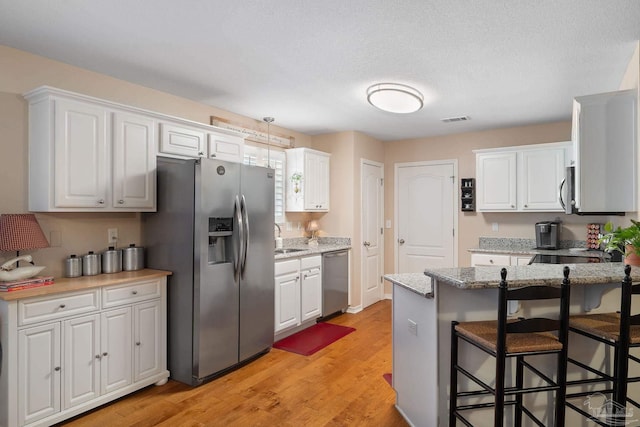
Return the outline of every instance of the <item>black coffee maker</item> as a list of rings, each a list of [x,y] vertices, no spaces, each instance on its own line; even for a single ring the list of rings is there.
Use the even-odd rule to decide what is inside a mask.
[[[560,223],[556,221],[545,221],[543,222],[539,222],[535,224],[536,236],[536,248],[541,249],[558,249],[559,235],[559,229]]]

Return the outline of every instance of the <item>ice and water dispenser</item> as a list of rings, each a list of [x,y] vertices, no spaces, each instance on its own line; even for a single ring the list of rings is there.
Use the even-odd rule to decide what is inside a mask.
[[[233,217],[211,217],[209,220],[209,241],[208,260],[209,264],[231,263],[233,254],[233,245],[232,237],[233,231]]]

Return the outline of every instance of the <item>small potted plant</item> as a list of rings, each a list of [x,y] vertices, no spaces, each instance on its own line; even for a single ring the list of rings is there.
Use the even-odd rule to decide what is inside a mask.
[[[617,251],[623,253],[625,264],[640,266],[640,222],[635,220],[631,219],[631,225],[624,228],[619,226],[615,229],[611,222],[606,223],[604,227],[605,234],[601,237],[599,241],[605,244],[605,250],[611,252]]]

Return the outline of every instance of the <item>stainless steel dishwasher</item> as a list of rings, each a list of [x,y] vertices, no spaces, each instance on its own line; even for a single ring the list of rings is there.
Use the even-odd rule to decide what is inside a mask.
[[[340,250],[342,251],[328,252],[323,254],[322,263],[323,268],[322,273],[322,282],[323,300],[322,317],[325,318],[334,314],[346,311],[348,304],[348,250]]]

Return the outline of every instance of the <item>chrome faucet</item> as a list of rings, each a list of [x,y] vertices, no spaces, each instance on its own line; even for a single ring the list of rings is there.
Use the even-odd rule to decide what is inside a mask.
[[[277,227],[278,231],[278,237],[281,237],[281,227],[276,223],[275,222],[275,227]]]

